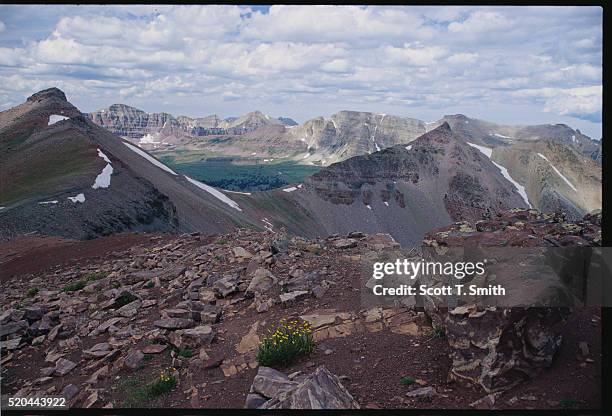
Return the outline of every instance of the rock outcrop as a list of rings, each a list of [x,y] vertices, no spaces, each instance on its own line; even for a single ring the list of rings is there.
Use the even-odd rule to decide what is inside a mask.
[[[341,409],[360,409],[359,405],[342,384],[339,379],[322,365],[309,375],[295,374],[288,376],[271,368],[265,367],[260,367],[255,377],[245,404],[245,408],[274,409],[320,409],[324,410]]]
[[[551,268],[541,267],[542,259],[537,258],[538,269],[534,270],[530,265],[530,259],[543,255],[534,247],[580,247],[601,245],[601,214],[586,216],[582,221],[568,222],[560,215],[546,215],[526,210],[513,210],[473,224],[462,223],[429,232],[424,241],[425,245],[437,249],[459,247],[500,247],[515,248],[532,247],[523,258],[514,258],[513,268],[504,263],[495,274],[496,283],[520,285],[517,291],[521,297],[514,300],[526,306],[488,306],[465,297],[457,307],[449,307],[441,302],[439,298],[427,296],[424,305],[435,324],[444,329],[451,348],[452,365],[449,376],[458,379],[465,379],[479,385],[488,393],[508,389],[527,379],[536,375],[544,368],[549,368],[562,340],[561,331],[574,297],[579,300],[585,281],[582,272],[577,280],[571,280],[572,275],[557,273]],[[580,256],[569,259],[556,259],[562,265],[589,260]],[[522,280],[522,276],[537,271],[534,281]],[[578,263],[581,272],[584,268]]]

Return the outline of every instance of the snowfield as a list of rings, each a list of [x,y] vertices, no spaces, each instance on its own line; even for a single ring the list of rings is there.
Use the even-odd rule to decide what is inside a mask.
[[[242,210],[237,203],[218,190],[210,186],[191,178],[187,176],[184,176],[187,180],[199,188],[211,194],[226,204],[235,209],[239,211],[243,211]]]
[[[525,187],[520,184],[513,179],[506,168],[491,160],[492,163],[499,169],[504,177],[513,185],[519,194],[528,206],[530,209],[533,206],[529,202]],[[491,159],[493,149],[488,147],[482,146],[467,142],[471,146],[477,149],[490,159]]]
[[[543,154],[539,153],[537,153],[539,157],[540,157],[549,163],[549,164],[552,168],[561,178],[564,182],[576,192],[577,192],[577,190],[575,186],[555,167]]]
[[[171,169],[165,165],[161,162],[151,156],[138,147],[126,142],[124,142],[124,146],[125,145],[132,150],[149,161],[149,162],[171,174],[177,176],[177,173],[176,173]]]
[[[48,125],[52,125],[60,121],[66,120],[70,118],[62,115],[54,115],[56,114],[49,116],[49,120]]]

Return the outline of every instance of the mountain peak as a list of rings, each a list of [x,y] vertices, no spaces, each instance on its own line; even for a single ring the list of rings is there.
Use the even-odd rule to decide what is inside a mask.
[[[26,99],[30,102],[39,101],[45,99],[55,98],[59,99],[63,101],[67,101],[65,93],[61,90],[55,87],[53,87],[48,89],[42,90],[36,93],[35,93]]]
[[[431,131],[435,131],[443,133],[451,133],[452,131],[452,130],[448,122],[446,121],[445,120],[442,124],[433,130]]]

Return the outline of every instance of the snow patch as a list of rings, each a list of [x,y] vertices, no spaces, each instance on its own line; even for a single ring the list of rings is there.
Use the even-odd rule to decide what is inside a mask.
[[[291,192],[292,192],[298,189],[297,187],[291,187],[287,188],[284,188],[283,191],[288,193]]]
[[[525,187],[520,184],[513,179],[506,168],[491,160],[492,163],[500,170],[502,174],[515,188],[519,194],[528,206],[532,209],[532,206],[529,201],[527,195]],[[481,146],[467,142],[472,147],[476,148],[484,154],[490,159],[492,154],[492,149],[484,146]]]
[[[66,199],[68,199],[74,203],[79,202],[79,203],[83,203],[85,200],[85,195],[82,193],[79,194],[73,197],[69,197]]]
[[[404,148],[409,151],[412,149],[412,145],[409,145]]]
[[[37,203],[40,205],[53,204],[57,204],[58,202],[58,200],[52,200],[48,201],[43,201]]]
[[[549,164],[558,175],[562,178],[564,182],[576,192],[577,192],[577,190],[575,186],[555,167],[543,154],[539,153],[537,153],[539,157],[540,157],[549,163]]]
[[[184,177],[190,182],[201,189],[204,190],[231,207],[239,211],[242,211],[238,204],[234,201],[218,190],[210,186],[189,177],[185,175]]]
[[[162,142],[158,140],[155,140],[159,138],[158,135],[155,135],[147,134],[141,138],[139,142],[139,144],[158,144]]]
[[[94,183],[92,186],[93,189],[103,188],[107,188],[110,186],[111,176],[113,172],[113,168],[111,164],[107,164],[102,171],[96,178]]]
[[[173,175],[177,175],[174,171],[165,165],[161,162],[154,158],[144,151],[136,146],[133,145],[126,142],[124,142],[124,146],[125,145],[132,150],[149,161],[149,162],[162,169],[172,174]]]
[[[273,229],[273,224],[271,224],[267,218],[265,218],[261,220],[264,224],[264,228],[265,228],[269,231],[274,232]]]
[[[575,143],[576,143],[576,137],[577,136],[573,135],[571,137],[572,142]]]
[[[388,207],[389,207],[389,203],[387,201],[383,201],[384,204]]]
[[[372,207],[370,205],[366,205],[367,208],[371,210],[372,210]]]
[[[54,114],[49,117],[48,125],[52,125],[58,122],[69,119],[68,117],[62,115],[58,115]]]
[[[506,136],[498,133],[494,133],[491,135],[502,138],[506,138],[509,139],[510,137],[511,136]]]
[[[245,192],[235,191],[227,190],[223,189],[224,192],[227,192],[237,194],[247,195],[251,195],[251,193],[249,192]]]
[[[107,156],[98,148],[97,150],[98,154],[98,156],[108,163],[112,163],[111,162]]]
[[[467,142],[467,144],[477,149],[486,156],[490,159],[491,158],[493,149],[483,146]]]
[[[512,183],[519,194],[525,202],[529,207],[529,208],[533,208],[529,201],[527,195],[525,187],[521,185],[512,178],[506,168],[500,165],[493,161],[492,162],[495,166],[499,168],[502,174],[508,181]]]

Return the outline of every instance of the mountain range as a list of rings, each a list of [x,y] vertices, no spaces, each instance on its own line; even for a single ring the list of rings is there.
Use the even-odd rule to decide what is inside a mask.
[[[85,239],[128,230],[219,233],[241,228],[285,230],[295,234],[312,237],[359,230],[370,233],[388,232],[403,245],[417,244],[428,230],[458,221],[474,221],[508,209],[531,207],[547,211],[562,211],[571,218],[601,208],[601,167],[594,149],[601,145],[566,126],[501,127],[462,116],[447,116],[434,124],[390,115],[342,111],[328,119],[318,118],[297,126],[256,112],[234,119],[173,117],[166,113],[148,114],[127,106],[115,105],[94,114],[83,114],[69,103],[62,91],[54,88],[31,95],[22,105],[0,113],[0,157],[2,184],[0,195],[0,237],[4,239],[31,232]],[[144,149],[161,144],[187,150],[197,147],[211,148],[222,154],[275,155],[279,157],[300,157],[308,163],[320,162],[322,169],[301,183],[266,192],[238,193],[217,189],[170,169]]]
[[[527,126],[501,125],[461,115],[447,115],[436,121],[428,123],[418,119],[391,115],[352,111],[341,111],[328,118],[318,117],[299,124],[288,118],[275,118],[256,111],[237,117],[222,119],[215,115],[200,118],[174,117],[167,113],[147,113],[123,104],[114,104],[107,108],[87,114],[93,122],[120,136],[152,150],[161,147],[179,147],[187,149],[204,149],[224,155],[292,158],[300,163],[326,166],[350,157],[370,153],[399,144],[406,144],[443,123],[448,123],[456,134],[471,142],[491,147],[507,146],[519,142],[547,139],[562,142],[601,164],[601,141],[594,140],[564,124],[547,124]]]

